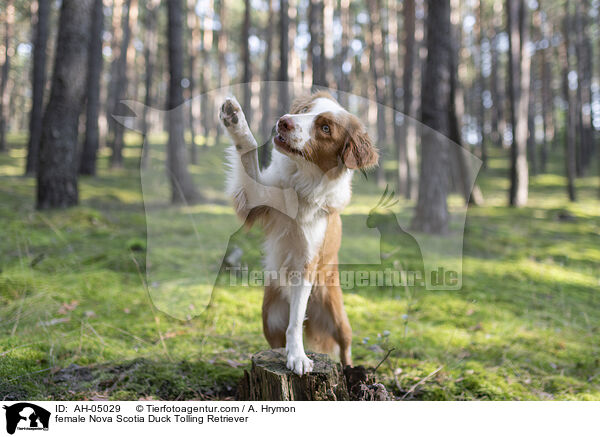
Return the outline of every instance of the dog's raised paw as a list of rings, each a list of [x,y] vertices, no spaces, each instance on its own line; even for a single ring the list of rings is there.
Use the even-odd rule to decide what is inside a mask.
[[[308,358],[305,354],[298,355],[292,354],[288,354],[287,361],[287,368],[289,369],[298,375],[301,376],[310,372],[313,370],[313,361]]]
[[[220,108],[219,118],[221,119],[226,128],[238,124],[239,120],[239,115],[241,112],[241,108],[239,104],[235,98],[227,98]]]

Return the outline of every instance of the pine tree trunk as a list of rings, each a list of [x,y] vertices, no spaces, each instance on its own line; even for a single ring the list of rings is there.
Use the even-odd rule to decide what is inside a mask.
[[[273,25],[268,25],[266,29],[265,41],[266,43],[266,49],[263,72],[263,77],[261,87],[261,112],[260,135],[264,135],[268,136],[271,130],[271,82],[271,63],[273,39]],[[261,168],[266,168],[270,158],[270,150],[267,144],[260,148],[260,152],[259,159]],[[274,23],[273,0],[268,0],[268,23]]]
[[[331,88],[338,88],[335,79],[332,74],[333,70],[334,42],[334,0],[323,0],[322,13],[323,27],[323,47],[321,85]]]
[[[458,71],[459,61],[459,47],[456,45],[452,47],[450,70],[450,87],[449,130],[449,138],[456,144],[450,146],[449,155],[449,161],[451,169],[451,176],[453,188],[459,191],[463,197],[466,204],[479,205],[483,204],[483,196],[479,187],[475,184],[471,177],[471,169],[469,165],[467,150],[464,146],[461,132],[465,110],[464,104],[465,100],[464,95],[464,91],[459,79]],[[452,14],[451,22],[453,34],[452,42],[460,41],[460,13],[459,6],[457,1],[451,2]]]
[[[8,84],[12,51],[11,42],[14,29],[15,11],[14,0],[7,0],[5,4],[4,13],[4,61],[1,72],[0,83],[0,151],[7,151],[6,138],[7,121],[9,114],[9,95]]]
[[[137,8],[137,0],[126,0],[126,11],[122,18],[123,37],[120,46],[119,56],[116,67],[115,86],[115,98],[110,117],[119,113],[120,101],[125,98],[128,84],[127,67],[127,53],[130,45],[131,37],[131,30],[132,12],[134,8]],[[124,144],[124,126],[118,122],[113,124],[113,133],[111,147],[112,153],[110,161],[111,167],[123,167],[123,158],[122,151]]]
[[[579,138],[580,136],[580,152],[578,158],[578,175],[582,175],[589,164],[593,146],[593,132],[591,114],[592,110],[586,110],[583,108],[592,102],[591,93],[591,81],[590,62],[588,59],[588,51],[586,47],[589,43],[589,38],[586,32],[587,18],[586,20],[587,10],[582,10],[582,4],[587,3],[583,1],[576,1],[575,21],[576,35],[576,45],[578,84],[577,92],[579,125],[580,125]]]
[[[32,88],[32,107],[30,115],[29,133],[28,150],[25,174],[32,175],[37,172],[39,160],[39,145],[42,127],[44,102],[44,96],[46,84],[47,45],[49,30],[50,0],[38,0],[37,4],[38,6],[33,55]]]
[[[323,57],[323,24],[322,3],[315,0],[309,0],[308,22],[310,38],[307,57],[310,71],[312,71],[312,85],[325,85],[323,77],[324,76],[322,59]]]
[[[288,33],[290,25],[288,0],[280,0],[280,7],[279,30],[280,43],[279,50],[280,62],[278,76],[279,87],[278,94],[278,115],[282,115],[288,112],[290,106],[289,87],[288,83],[289,79],[288,74],[288,65],[289,61],[288,57],[289,47],[289,33]]]
[[[142,133],[145,138],[145,144],[142,151],[141,168],[147,168],[149,159],[150,145],[148,138],[149,127],[148,122],[148,113],[149,109],[154,103],[153,85],[154,73],[156,62],[157,40],[156,28],[157,26],[157,15],[160,0],[151,0],[146,4],[147,10],[145,16],[144,53],[145,66],[144,83],[145,90],[144,107],[142,117]]]
[[[549,24],[546,19],[541,21],[541,30],[543,40],[548,42],[547,47],[541,50],[540,68],[542,87],[542,101],[543,141],[540,156],[540,163],[539,167],[541,173],[545,173],[548,154],[549,144],[553,150],[555,132],[555,128],[552,115],[553,113],[553,93],[551,84],[552,80],[552,70],[550,61],[548,55],[548,50],[550,50],[550,44],[551,32],[549,32]]]
[[[485,136],[485,114],[486,112],[484,102],[485,83],[484,70],[483,42],[484,38],[483,11],[483,0],[478,0],[478,35],[479,39],[478,44],[479,44],[478,83],[477,87],[479,108],[479,118],[478,116],[480,139],[481,157],[483,169],[487,167],[487,146]]]
[[[567,187],[567,193],[570,201],[576,201],[575,181],[576,173],[576,127],[577,123],[576,104],[574,94],[571,90],[569,84],[569,72],[573,69],[570,61],[572,48],[571,41],[571,32],[572,20],[570,16],[570,0],[567,0],[566,7],[566,11],[563,34],[565,38],[564,42],[559,49],[560,59],[563,60],[563,70],[562,74],[563,90],[564,96],[567,103],[567,111],[565,135],[565,144]]]
[[[350,18],[350,0],[340,0],[340,20],[342,29],[341,42],[341,46],[338,65],[339,69],[339,81],[338,90],[345,92],[340,95],[340,102],[343,106],[347,106],[348,102],[348,97],[346,93],[350,91],[349,74],[344,70],[350,61],[348,60],[348,56],[350,45],[350,41],[352,37],[351,31]]]
[[[198,149],[196,139],[197,134],[196,129],[196,106],[193,105],[193,99],[195,96],[195,87],[197,68],[197,54],[200,48],[200,29],[198,17],[195,11],[196,0],[187,0],[187,5],[186,14],[187,18],[188,42],[188,61],[189,73],[188,78],[189,82],[188,91],[188,103],[187,107],[188,111],[189,125],[191,139],[190,144],[190,160],[192,164],[197,164],[197,151]]]
[[[512,206],[522,206],[527,203],[528,193],[527,135],[528,131],[527,117],[529,104],[530,68],[530,58],[527,47],[529,39],[529,23],[527,10],[528,6],[523,2],[516,0],[507,0],[508,27],[510,52],[509,57],[509,72],[512,129],[513,133],[513,140],[511,148],[511,161],[509,203]]]
[[[376,170],[376,182],[379,187],[385,187],[385,180],[384,165],[386,137],[386,124],[384,106],[386,103],[385,96],[384,57],[382,52],[383,40],[380,10],[380,4],[375,0],[367,0],[369,15],[370,49],[370,68],[373,76],[373,82],[377,104],[377,132],[378,136],[377,141],[380,146],[379,153],[379,164]]]
[[[431,129],[423,129],[421,165],[418,201],[412,223],[412,228],[418,231],[441,235],[447,231],[449,218],[447,203],[447,187],[449,179],[448,168],[448,144],[439,137],[439,133],[447,137],[450,133],[451,83],[451,66],[453,46],[450,23],[450,0],[428,0],[427,33],[427,56],[421,94],[422,102],[422,123]]]
[[[168,112],[169,124],[169,136],[167,148],[167,171],[171,183],[172,203],[191,203],[197,200],[198,198],[193,182],[187,168],[187,160],[184,136],[184,125],[183,91],[181,83],[183,78],[184,58],[183,33],[183,9],[182,0],[171,0],[167,1],[168,15],[168,48],[169,70],[170,74],[169,81]]]
[[[417,139],[416,124],[418,100],[416,95],[418,91],[416,83],[414,79],[415,61],[418,55],[417,46],[415,37],[416,33],[416,15],[415,0],[406,0],[403,4],[404,44],[405,49],[403,73],[403,87],[404,91],[403,102],[403,108],[404,114],[411,118],[404,122],[406,150],[406,181],[404,194],[409,199],[417,199],[418,187],[417,160]]]
[[[242,80],[244,89],[243,104],[243,109],[248,125],[250,126],[252,117],[251,110],[251,89],[250,85],[251,77],[251,65],[249,43],[251,20],[250,14],[251,10],[250,0],[245,0],[244,16],[241,45],[242,45],[243,71],[243,76]]]
[[[86,107],[86,128],[85,137],[80,160],[79,173],[83,175],[94,175],[96,172],[96,166],[97,152],[99,148],[99,129],[98,122],[100,106],[100,82],[103,64],[102,43],[103,23],[104,19],[103,4],[102,0],[94,0],[88,58],[88,74],[86,88],[86,94],[87,98]]]
[[[61,10],[50,97],[44,116],[40,149],[40,158],[37,183],[37,208],[41,209],[70,207],[78,203],[77,173],[78,169],[77,154],[79,116],[82,110],[85,94],[87,61],[93,6],[94,0],[63,0]]]

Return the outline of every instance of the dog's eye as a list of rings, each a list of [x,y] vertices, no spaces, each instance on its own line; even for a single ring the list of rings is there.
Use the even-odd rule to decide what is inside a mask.
[[[330,132],[330,127],[327,125],[323,125],[322,128],[321,128],[324,133],[329,134]]]
[[[300,112],[303,113],[307,113],[309,111],[309,107],[308,106],[304,106],[306,107],[302,108]]]

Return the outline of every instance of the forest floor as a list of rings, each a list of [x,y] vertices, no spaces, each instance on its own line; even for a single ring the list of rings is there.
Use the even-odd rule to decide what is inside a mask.
[[[128,138],[125,169],[109,170],[106,149],[101,152],[98,178],[80,178],[81,205],[66,211],[38,212],[34,210],[35,180],[21,176],[25,157],[24,136],[11,136],[12,149],[0,158],[0,399],[126,399],[231,399],[252,353],[268,347],[262,333],[260,310],[263,291],[258,287],[220,287],[209,312],[182,322],[154,307],[145,286],[146,223],[137,164],[140,149],[134,136]],[[478,181],[485,197],[485,206],[469,208],[464,238],[463,285],[461,291],[428,291],[387,293],[377,288],[359,288],[345,292],[345,303],[353,329],[353,357],[356,364],[375,367],[390,349],[394,349],[377,371],[379,379],[400,398],[424,400],[537,400],[561,399],[600,400],[600,208],[597,171],[577,180],[578,202],[567,202],[561,161],[551,162],[550,173],[531,177],[529,205],[520,209],[507,208],[508,150],[492,149],[488,168],[480,173]],[[368,217],[360,202],[376,198],[382,192],[363,179],[355,184],[353,207],[343,217],[344,223]],[[199,166],[191,166],[195,176],[222,168],[223,145],[202,150]],[[244,254],[258,263],[260,234],[252,231]],[[222,216],[235,220],[229,207],[221,207]],[[211,232],[212,226],[199,226],[199,232]]]

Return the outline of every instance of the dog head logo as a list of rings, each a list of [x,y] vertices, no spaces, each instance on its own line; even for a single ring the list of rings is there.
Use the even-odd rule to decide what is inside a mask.
[[[51,413],[45,409],[34,404],[22,402],[23,403],[17,403],[10,406],[4,406],[6,418],[6,429],[9,434],[14,434],[17,429],[22,430],[48,430],[50,417]]]

